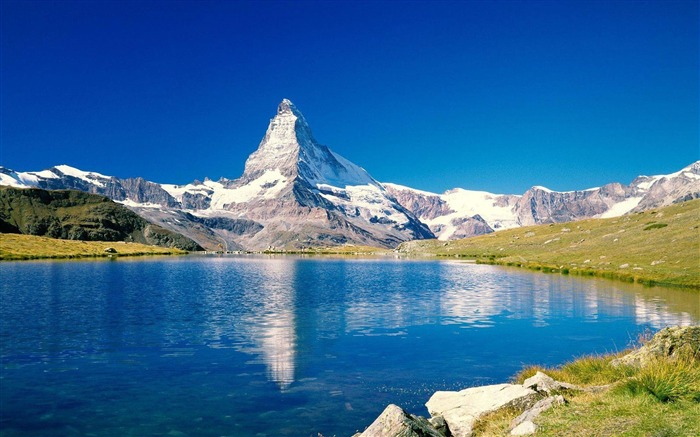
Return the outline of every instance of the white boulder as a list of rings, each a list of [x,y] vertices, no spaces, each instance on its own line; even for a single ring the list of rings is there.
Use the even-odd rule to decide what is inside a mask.
[[[497,410],[504,407],[526,408],[534,404],[538,396],[534,390],[519,385],[507,384],[497,384],[488,386],[474,387],[457,392],[447,391],[437,391],[425,405],[432,416],[442,416],[445,420],[451,433],[455,437],[468,437],[472,435],[472,428],[477,419],[483,415]]]

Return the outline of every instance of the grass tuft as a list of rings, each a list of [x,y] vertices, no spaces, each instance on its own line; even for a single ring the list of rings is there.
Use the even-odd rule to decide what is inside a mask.
[[[659,229],[668,226],[668,224],[664,223],[653,223],[643,228],[644,231],[655,229]]]
[[[686,355],[671,359],[656,359],[639,370],[637,374],[622,383],[618,388],[621,392],[626,392],[633,395],[649,394],[661,402],[673,402],[683,400],[695,402],[700,402],[700,360],[693,356]]]
[[[538,366],[533,366],[527,367],[517,374],[514,379],[520,383],[532,376],[538,371],[544,372],[555,379],[568,382],[579,385],[601,385],[612,384],[635,374],[637,370],[629,366],[611,366],[610,362],[623,354],[599,356],[595,355],[581,357],[558,368],[546,368]]]

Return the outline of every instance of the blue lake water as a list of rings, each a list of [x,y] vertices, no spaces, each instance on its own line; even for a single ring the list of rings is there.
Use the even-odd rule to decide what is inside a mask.
[[[396,403],[416,414],[427,415],[423,405],[434,391],[503,382],[527,364],[560,364],[578,355],[622,350],[640,333],[670,325],[697,323],[700,319],[700,297],[690,292],[455,262],[381,259],[342,259],[191,256],[185,257],[105,261],[0,263],[0,331],[2,372],[0,376],[0,433],[4,436],[187,436],[348,436],[370,424],[388,403]]]

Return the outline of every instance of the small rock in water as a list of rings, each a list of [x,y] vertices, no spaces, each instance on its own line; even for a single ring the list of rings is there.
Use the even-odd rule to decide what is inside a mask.
[[[364,432],[359,435],[363,437],[445,437],[439,433],[427,419],[407,413],[403,409],[391,403],[382,413]]]

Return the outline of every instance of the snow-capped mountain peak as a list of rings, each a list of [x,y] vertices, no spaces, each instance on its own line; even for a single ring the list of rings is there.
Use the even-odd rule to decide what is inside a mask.
[[[246,161],[244,173],[239,182],[248,183],[260,178],[266,171],[276,170],[289,180],[299,177],[313,187],[320,185],[328,185],[342,188],[349,186],[370,184],[381,188],[381,184],[376,181],[363,169],[317,142],[303,114],[290,100],[284,98],[278,107],[276,116],[270,121],[265,135],[258,148]]]

